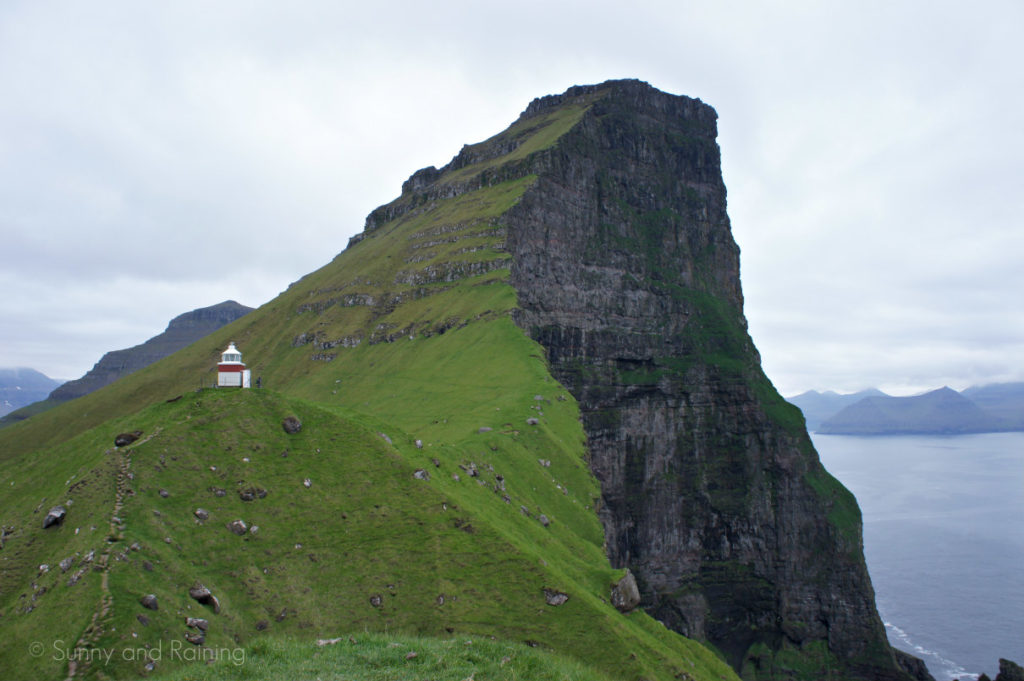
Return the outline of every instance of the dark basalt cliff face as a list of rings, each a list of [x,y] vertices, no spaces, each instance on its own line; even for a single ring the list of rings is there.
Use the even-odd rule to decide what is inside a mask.
[[[130,348],[108,352],[81,378],[66,382],[51,393],[48,399],[57,402],[64,402],[87,394],[112,383],[120,378],[152,364],[200,339],[250,312],[251,308],[230,300],[215,305],[186,312],[172,319],[164,332],[139,345]]]
[[[532,168],[539,179],[506,216],[513,283],[520,296],[516,321],[547,349],[554,374],[579,400],[593,469],[602,484],[601,516],[613,565],[630,568],[638,578],[645,608],[673,629],[716,646],[737,670],[748,676],[901,678],[874,605],[874,595],[863,559],[859,510],[853,497],[821,467],[798,412],[783,401],[763,374],[743,316],[738,249],[731,235],[716,136],[716,112],[700,101],[665,94],[639,82],[622,82],[581,89],[535,102],[526,117],[586,96],[594,98],[585,115]]]
[[[637,578],[644,607],[673,630],[714,645],[745,678],[810,678],[907,679],[889,646],[863,558],[860,514],[854,497],[821,467],[798,409],[782,400],[760,368],[760,358],[746,330],[739,274],[739,249],[732,238],[720,165],[715,110],[698,100],[666,94],[638,81],[614,81],[536,100],[506,132],[466,148],[446,167],[421,169],[406,182],[400,199],[371,213],[359,241],[388,220],[428,208],[436,201],[512,180],[530,178],[529,188],[494,223],[507,234],[503,248],[511,254],[511,283],[519,295],[514,321],[546,349],[552,372],[579,400],[592,468],[603,488],[598,510],[605,527],[607,552],[615,567],[628,567]]]

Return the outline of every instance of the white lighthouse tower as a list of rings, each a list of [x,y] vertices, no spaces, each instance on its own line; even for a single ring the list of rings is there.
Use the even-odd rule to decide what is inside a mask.
[[[250,388],[250,370],[245,368],[245,364],[241,360],[243,356],[232,341],[222,355],[221,360],[218,364],[218,387],[231,387]]]

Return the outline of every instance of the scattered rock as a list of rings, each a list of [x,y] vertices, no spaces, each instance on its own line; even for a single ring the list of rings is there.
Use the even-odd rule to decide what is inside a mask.
[[[269,626],[269,621],[265,619],[258,621],[255,625],[255,629],[258,631],[262,631],[266,630]]]
[[[227,524],[227,528],[231,531],[237,535],[241,536],[245,534],[248,530],[248,526],[242,519],[238,519]]]
[[[142,626],[148,626],[150,622],[149,618],[145,615],[140,613],[136,615],[137,619]]]
[[[73,565],[74,560],[74,556],[70,556],[60,561],[59,566],[62,572],[62,573],[66,573],[69,568]]]
[[[439,468],[441,464],[440,460],[436,458],[432,458],[432,462],[435,467]]]
[[[478,433],[484,433],[491,432],[493,429],[491,427],[483,426],[478,429]]]
[[[255,536],[258,534],[259,530],[259,526],[255,525],[254,525],[250,527],[249,531],[251,535]]]
[[[378,432],[378,435],[390,445],[394,445],[390,437],[386,434],[382,432]]]
[[[521,513],[526,516],[530,518],[531,514],[527,507],[521,504],[520,509]]]
[[[341,637],[336,638],[326,639],[317,639],[316,644],[317,646],[321,647],[329,645],[333,645],[338,643],[342,641]]]
[[[540,396],[539,394],[534,396],[534,400],[537,401],[544,401],[545,398],[541,395]]]
[[[130,433],[124,433],[118,434],[115,438],[114,443],[117,448],[131,444],[140,438],[143,432],[138,430]]]
[[[216,597],[211,593],[209,589],[200,583],[197,583],[189,589],[189,596],[201,604],[206,605],[210,605],[216,614],[220,612],[220,604]]]
[[[267,492],[265,489],[258,487],[249,487],[238,492],[241,500],[248,502],[257,499],[262,499],[267,496]]]
[[[158,493],[160,497],[164,498],[168,498],[171,494],[165,489],[160,489]]]
[[[460,480],[460,476],[456,473],[453,473],[452,475],[452,479],[457,482],[461,481]]]
[[[542,459],[538,459],[538,463],[543,467],[550,467],[551,463],[551,461],[550,460]]]
[[[382,595],[378,594],[373,594],[369,599],[370,604],[374,607],[382,607],[383,599]]]
[[[216,497],[222,497],[226,496],[226,490],[222,488],[216,487],[211,487],[210,490]]]
[[[205,635],[201,632],[185,632],[184,638],[190,643],[197,646],[202,645],[205,641]]]
[[[611,593],[611,601],[612,605],[622,612],[629,612],[635,609],[641,603],[641,598],[634,575],[627,569],[625,576],[612,586]]]
[[[548,605],[555,606],[560,606],[569,600],[569,596],[563,592],[558,591],[546,588],[544,588],[545,601]]]
[[[154,611],[158,610],[158,606],[157,597],[153,594],[147,594],[140,599],[141,605],[146,608]]]
[[[301,422],[296,416],[287,416],[282,422],[282,426],[285,432],[289,434],[295,434],[301,431],[302,426]]]
[[[149,561],[144,561],[142,565],[143,569],[147,571],[151,572],[155,569],[154,568],[153,564]]]
[[[44,519],[43,524],[43,530],[53,526],[59,526],[64,522],[66,515],[66,510],[64,506],[58,505],[51,508]]]
[[[209,624],[207,619],[187,617],[185,619],[186,626],[191,628],[200,630],[204,632],[208,631]]]
[[[417,438],[414,442],[414,443],[417,449],[422,449],[423,445],[423,444],[422,440],[418,439]]]
[[[534,426],[539,425],[539,420],[536,418],[533,417],[526,419],[526,424],[529,425]]]
[[[414,658],[418,657],[418,654],[414,651],[410,651],[405,655],[405,659],[408,660],[414,659]]]
[[[194,515],[198,520],[203,521],[207,520],[209,517],[209,512],[202,508],[198,508],[194,511]]]
[[[309,488],[311,487],[312,483],[311,479],[309,478],[305,478],[303,482],[304,487]]]
[[[546,515],[542,514],[541,513],[538,517],[539,522],[545,527],[548,527],[550,524],[550,520]]]
[[[430,477],[429,473],[424,469],[416,469],[413,474],[414,478],[421,480],[429,481]]]

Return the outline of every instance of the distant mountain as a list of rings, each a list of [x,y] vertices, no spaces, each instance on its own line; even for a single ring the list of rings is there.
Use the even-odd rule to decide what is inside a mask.
[[[39,371],[29,368],[6,368],[0,370],[0,416],[45,398],[52,390],[61,385],[62,381],[50,378]]]
[[[821,392],[810,390],[799,395],[786,398],[788,402],[800,408],[804,415],[808,430],[816,431],[821,422],[833,416],[843,409],[867,397],[887,397],[885,393],[877,389],[871,388],[854,393],[846,394],[840,394],[834,391]]]
[[[250,307],[229,300],[218,304],[184,313],[171,320],[164,332],[134,347],[108,352],[82,377],[65,383],[55,382],[44,392],[37,392],[35,399],[25,401],[14,407],[15,411],[3,418],[1,425],[24,419],[64,402],[86,395],[176,352],[252,311]]]
[[[960,393],[968,398],[1000,422],[1001,429],[1010,430],[1024,430],[1024,382],[1016,382],[969,387]]]
[[[885,434],[956,434],[986,432],[1004,429],[997,418],[960,393],[947,387],[920,395],[905,397],[879,396],[867,397],[847,407],[821,423],[816,432],[826,434],[878,435]]]

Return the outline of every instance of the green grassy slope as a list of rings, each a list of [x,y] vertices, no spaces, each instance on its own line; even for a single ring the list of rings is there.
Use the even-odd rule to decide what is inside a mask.
[[[501,216],[534,180],[528,175],[405,208],[327,265],[304,278],[265,306],[184,350],[101,390],[0,431],[0,521],[9,531],[0,550],[0,670],[61,679],[70,670],[65,650],[80,645],[114,655],[76,668],[79,677],[133,678],[144,671],[144,651],[161,651],[155,671],[191,675],[185,616],[209,619],[206,649],[261,650],[262,640],[297,641],[298,650],[317,638],[384,631],[435,637],[493,637],[560,651],[618,678],[736,678],[726,665],[702,647],[667,630],[641,611],[622,615],[609,604],[610,586],[623,575],[610,567],[603,549],[603,532],[593,507],[600,493],[585,460],[585,443],[576,402],[550,375],[541,349],[510,321],[516,294],[509,284]],[[550,145],[580,116],[581,104],[517,126],[482,145],[518,145],[515,160]],[[216,360],[230,339],[236,342],[265,390],[196,390],[212,383]],[[496,155],[481,153],[481,161],[458,168],[459,179],[501,170]],[[210,587],[223,606],[218,614],[188,597],[195,581]],[[49,506],[70,501],[62,527],[42,530],[42,518]],[[117,432],[142,430],[142,439],[125,449],[112,447]],[[302,420],[302,431],[289,436],[280,424],[290,414]],[[260,530],[238,536],[226,526],[238,518]],[[563,605],[548,605],[544,591],[568,594]],[[160,609],[147,610],[138,599],[155,593]],[[247,489],[267,494],[245,502]]]

